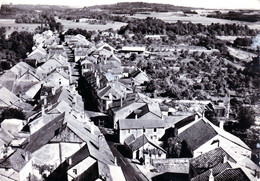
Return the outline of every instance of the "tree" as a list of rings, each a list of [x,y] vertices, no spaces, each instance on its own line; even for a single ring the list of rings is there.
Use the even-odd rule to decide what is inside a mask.
[[[167,153],[168,157],[173,158],[179,158],[181,154],[182,146],[182,140],[177,136],[175,137],[170,137],[167,141],[168,148],[167,149]]]
[[[249,128],[254,124],[255,120],[255,114],[254,110],[250,107],[241,106],[238,113],[238,119],[240,128],[244,129],[248,129]]]

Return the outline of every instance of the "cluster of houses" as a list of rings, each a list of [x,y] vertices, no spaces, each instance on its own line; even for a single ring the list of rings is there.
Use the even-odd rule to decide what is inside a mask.
[[[35,35],[35,47],[26,60],[31,60],[32,66],[24,62],[20,62],[13,67],[2,74],[0,80],[0,101],[1,111],[16,110],[23,112],[24,118],[18,119],[4,119],[1,124],[0,133],[0,180],[109,180],[125,180],[122,170],[117,164],[113,155],[100,129],[91,122],[89,117],[85,112],[83,99],[78,93],[77,89],[79,76],[71,46],[88,42],[80,35],[74,36],[69,40],[70,45],[59,45],[59,41],[58,36],[49,31]]]
[[[33,60],[35,68],[22,61],[0,76],[0,103],[1,109],[13,108],[22,110],[25,116],[25,120],[13,119],[6,119],[1,123],[0,138],[0,180],[24,180],[33,178],[51,180],[125,180],[121,167],[119,166],[97,124],[94,120],[98,118],[98,125],[108,126],[114,129],[120,144],[124,146],[125,153],[128,157],[145,165],[152,165],[157,172],[153,172],[153,180],[162,180],[166,178],[181,178],[185,180],[257,180],[259,176],[259,167],[251,159],[251,149],[239,138],[225,131],[222,124],[218,126],[214,125],[204,116],[205,104],[202,108],[187,112],[179,111],[177,107],[166,101],[151,98],[141,93],[144,83],[150,81],[149,76],[134,64],[121,62],[121,57],[128,57],[132,54],[145,57],[149,54],[144,47],[124,47],[118,50],[103,42],[97,44],[87,41],[83,35],[67,35],[62,46],[56,35],[49,31],[35,36],[35,48],[28,56],[28,60]],[[84,78],[85,83],[82,92],[89,92],[96,107],[100,113],[92,114],[85,110],[83,99],[78,93],[79,83],[79,77]],[[179,153],[177,157],[171,159],[168,152],[179,147]],[[169,140],[178,140],[171,145]]]
[[[236,179],[243,175],[242,180],[257,180],[259,177],[259,168],[251,159],[252,150],[239,138],[229,133],[223,129],[223,122],[218,126],[214,125],[204,116],[204,112],[208,107],[209,101],[198,103],[199,107],[194,106],[193,112],[179,112],[177,107],[172,105],[168,102],[156,99],[152,99],[141,93],[143,83],[149,81],[149,78],[145,72],[134,66],[132,67],[121,62],[119,58],[131,53],[146,56],[145,50],[139,47],[123,48],[119,51],[104,42],[99,45],[77,50],[79,58],[74,60],[80,62],[82,69],[82,76],[84,77],[91,92],[92,97],[99,111],[108,114],[107,125],[111,126],[117,132],[119,144],[124,145],[126,154],[132,159],[141,161],[144,164],[152,164],[155,168],[168,162],[180,163],[180,165],[176,164],[170,170],[174,173],[184,174],[186,178],[200,179],[202,173],[208,171],[205,180],[211,179],[222,180],[226,177],[230,179]],[[178,138],[179,138],[183,154],[182,156],[189,159],[185,161],[187,167],[183,173],[179,171],[175,172],[175,167],[179,167],[184,163],[177,160],[183,158],[168,159],[168,154],[166,149],[163,145],[167,144],[170,138]],[[203,172],[197,171],[201,166],[193,165],[194,160],[205,157],[218,149],[223,151],[213,159],[212,163],[207,160],[200,160],[204,167]],[[214,106],[219,117],[225,117],[225,106]],[[85,52],[84,56],[81,55],[84,50]],[[223,167],[218,164],[226,164]],[[227,156],[224,160],[224,155]]]

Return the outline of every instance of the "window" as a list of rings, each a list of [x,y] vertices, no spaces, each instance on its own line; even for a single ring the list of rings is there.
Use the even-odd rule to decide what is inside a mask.
[[[130,133],[130,129],[126,130],[129,132],[127,133]]]
[[[73,174],[74,172],[77,176],[77,169],[73,169]]]
[[[157,128],[154,128],[154,132],[157,132]]]

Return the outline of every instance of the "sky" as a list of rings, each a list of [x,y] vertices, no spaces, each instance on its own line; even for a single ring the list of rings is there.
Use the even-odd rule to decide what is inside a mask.
[[[225,9],[256,9],[260,10],[260,0],[206,0],[159,0],[161,1],[155,0],[101,0],[97,1],[89,0],[44,0],[40,1],[32,0],[0,0],[3,4],[7,4],[11,3],[16,4],[39,4],[60,5],[66,5],[76,7],[80,7],[96,5],[109,4],[113,4],[119,2],[142,2],[159,3],[170,4],[178,6],[200,7],[204,8]]]

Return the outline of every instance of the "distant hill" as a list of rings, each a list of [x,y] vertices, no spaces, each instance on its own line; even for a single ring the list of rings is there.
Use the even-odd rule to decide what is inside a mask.
[[[188,11],[195,8],[188,7],[174,6],[175,5],[165,4],[153,3],[135,2],[123,2],[119,3],[110,5],[100,5],[82,8],[85,9],[98,9],[108,11],[109,13],[118,14],[133,14],[143,12],[160,12],[179,11]]]

